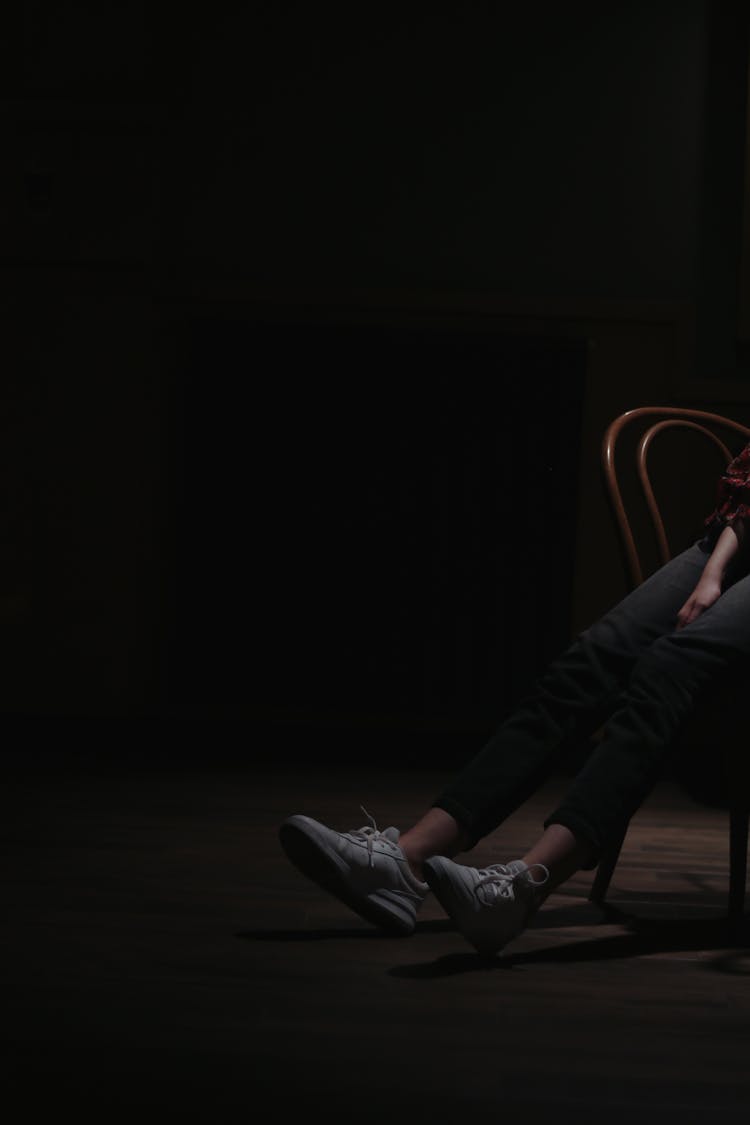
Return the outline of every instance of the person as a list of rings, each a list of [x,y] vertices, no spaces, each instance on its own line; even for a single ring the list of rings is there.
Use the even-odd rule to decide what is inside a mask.
[[[702,537],[660,568],[572,642],[548,667],[491,737],[405,831],[392,826],[381,831],[365,808],[366,826],[342,833],[298,812],[278,827],[280,845],[296,868],[369,922],[392,934],[411,935],[422,902],[431,890],[464,939],[480,954],[494,956],[526,928],[547,896],[577,871],[595,869],[604,851],[621,840],[628,823],[655,783],[668,748],[701,693],[750,652],[750,582],[746,530],[750,507],[750,442],[718,479],[715,510],[705,519]],[[456,861],[455,856],[468,852],[528,799],[551,773],[568,748],[600,731],[595,747],[523,855],[479,869]]]

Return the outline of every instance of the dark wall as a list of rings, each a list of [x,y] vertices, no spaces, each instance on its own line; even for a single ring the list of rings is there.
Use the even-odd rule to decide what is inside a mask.
[[[464,5],[443,17],[408,4],[390,18],[309,5],[256,5],[217,23],[212,39],[201,44],[191,87],[191,190],[186,231],[189,250],[206,263],[220,263],[263,281],[307,285],[416,284],[434,288],[491,289],[517,293],[684,297],[695,292],[710,30],[705,2],[653,4]]]
[[[285,318],[204,319],[193,324],[189,364],[179,384],[170,627],[168,633],[168,704],[177,712],[306,718],[342,716],[490,724],[524,691],[535,673],[567,643],[575,537],[575,489],[588,349],[576,340],[503,335],[469,324],[321,323],[310,317],[291,322]]]
[[[259,514],[241,512],[246,466],[262,471],[252,456],[231,461],[221,519],[205,495],[191,508],[203,455],[218,464],[253,431],[276,449],[278,409],[292,410],[283,385],[255,366],[249,340],[260,297],[267,301],[283,347],[313,354],[298,334],[320,321],[326,346],[295,388],[285,480],[306,479],[307,499],[295,513],[304,536],[320,516],[315,480],[336,484],[352,512],[360,560],[367,535],[376,540],[372,567],[383,570],[382,544],[411,533],[401,565],[424,622],[422,575],[443,573],[440,659],[463,669],[465,700],[487,709],[496,640],[515,617],[500,610],[505,584],[532,580],[524,559],[495,586],[486,552],[507,553],[507,539],[482,542],[484,572],[466,585],[462,552],[438,560],[433,533],[415,534],[429,522],[425,489],[473,479],[464,508],[444,494],[438,522],[457,520],[506,519],[511,470],[491,441],[499,403],[514,402],[501,430],[505,440],[529,440],[520,418],[533,405],[538,448],[563,418],[570,434],[559,534],[576,518],[574,447],[585,408],[586,329],[548,313],[555,302],[575,300],[582,317],[599,302],[679,302],[694,309],[697,332],[693,361],[705,377],[745,375],[734,334],[748,38],[745,4],[675,3],[464,5],[447,14],[412,4],[391,12],[301,4],[185,6],[178,15],[144,4],[28,4],[14,16],[6,46],[4,114],[10,171],[3,188],[1,271],[8,364],[4,379],[6,536],[0,621],[5,642],[2,705],[7,713],[156,714],[195,699],[195,682],[223,684],[212,653],[234,645],[238,629],[230,610],[240,571],[219,565],[243,527],[287,557],[297,535],[283,519],[291,485],[267,489],[279,501]],[[520,298],[538,310],[527,322],[491,320],[478,375],[457,374],[476,362],[476,312],[447,343],[436,331],[446,296]],[[402,654],[380,681],[388,708],[405,708],[403,683],[425,680],[421,625],[402,642],[388,624],[389,643]],[[483,657],[465,663],[455,627],[462,597],[491,607]],[[402,321],[404,295],[426,311],[429,330],[411,325],[398,342],[414,360],[394,366],[383,337]],[[329,401],[353,405],[344,390],[343,360],[358,376],[368,428],[327,414]],[[508,335],[522,336],[546,358],[544,394],[508,349]],[[367,475],[367,500],[343,465],[373,463],[375,433],[382,434],[390,476]],[[351,679],[320,698],[333,708],[371,706]],[[421,400],[433,411],[448,459],[440,461],[433,433],[414,433]],[[452,689],[419,696],[423,713],[450,713],[458,697]],[[328,599],[339,593],[324,563],[307,557],[306,583],[323,574]],[[364,333],[359,312],[374,292],[381,309]],[[287,705],[274,673],[263,696],[275,707]],[[326,434],[326,449],[309,473],[314,432]],[[190,555],[192,528],[201,541],[202,584]],[[185,603],[191,588],[200,631],[191,634]],[[541,654],[565,637],[562,611]],[[571,585],[563,573],[554,599],[569,603]],[[316,395],[324,355],[338,357]],[[303,679],[295,672],[295,698],[310,706]],[[529,655],[509,692],[517,691],[533,661]],[[213,446],[199,443],[202,424],[213,427]],[[309,613],[310,599],[299,592],[290,604]],[[371,629],[387,620],[374,605]],[[239,661],[231,698],[242,689]],[[502,388],[485,374],[493,362]],[[557,379],[547,363],[556,346]]]

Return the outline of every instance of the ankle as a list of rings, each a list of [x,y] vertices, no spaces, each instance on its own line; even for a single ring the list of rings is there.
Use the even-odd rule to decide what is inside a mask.
[[[423,879],[423,865],[426,860],[437,855],[452,856],[465,848],[464,832],[453,817],[440,808],[432,808],[418,821],[403,832],[400,837],[399,844],[410,868],[417,878]]]

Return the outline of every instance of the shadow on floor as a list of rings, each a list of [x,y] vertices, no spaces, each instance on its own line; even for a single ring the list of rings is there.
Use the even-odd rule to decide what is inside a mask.
[[[586,938],[516,953],[509,952],[489,957],[470,952],[462,952],[441,957],[431,962],[395,966],[388,970],[389,975],[419,979],[432,979],[467,972],[511,969],[542,963],[552,964],[631,959],[652,955],[710,951],[717,954],[706,959],[704,967],[708,970],[741,975],[750,975],[750,935],[747,924],[737,931],[730,927],[725,916],[700,919],[692,918],[648,919],[625,915],[613,908],[606,911],[602,921],[606,924],[619,923],[627,927],[628,932]]]
[[[431,979],[458,973],[500,969],[507,970],[537,963],[589,962],[642,957],[657,954],[716,951],[717,956],[706,959],[706,969],[750,976],[750,925],[746,918],[741,926],[730,926],[723,907],[714,903],[685,902],[684,896],[660,895],[628,900],[634,911],[612,904],[597,905],[587,901],[546,910],[533,922],[536,931],[619,925],[625,932],[586,937],[582,940],[565,941],[563,935],[559,944],[516,953],[508,952],[488,957],[469,951],[442,956],[432,961],[395,966],[387,971],[390,975],[420,979]],[[308,944],[333,940],[392,942],[405,940],[372,928],[359,926],[310,929],[241,930],[235,935],[243,940]],[[432,919],[419,922],[413,938],[443,934],[457,930],[451,919]],[[709,917],[690,917],[697,909],[710,913]],[[648,910],[661,912],[663,916],[647,917]]]

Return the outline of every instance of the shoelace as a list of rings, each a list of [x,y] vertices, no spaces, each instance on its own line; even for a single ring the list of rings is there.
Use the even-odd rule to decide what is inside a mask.
[[[375,820],[372,816],[364,807],[360,805],[361,810],[370,822],[370,824],[356,830],[351,831],[350,835],[355,838],[363,839],[366,843],[369,858],[368,865],[373,868],[375,862],[373,849],[375,843],[379,841],[385,843],[390,847],[396,847],[396,841],[388,835],[388,828],[382,833],[377,827]]]
[[[492,897],[512,897],[514,884],[520,877],[524,876],[526,881],[534,888],[543,886],[549,878],[549,870],[540,862],[512,872],[508,866],[500,864],[492,865],[487,868],[478,870],[479,879],[475,886],[475,894],[481,888],[487,887]],[[543,873],[544,877],[537,880],[530,873],[533,868],[539,868]]]

